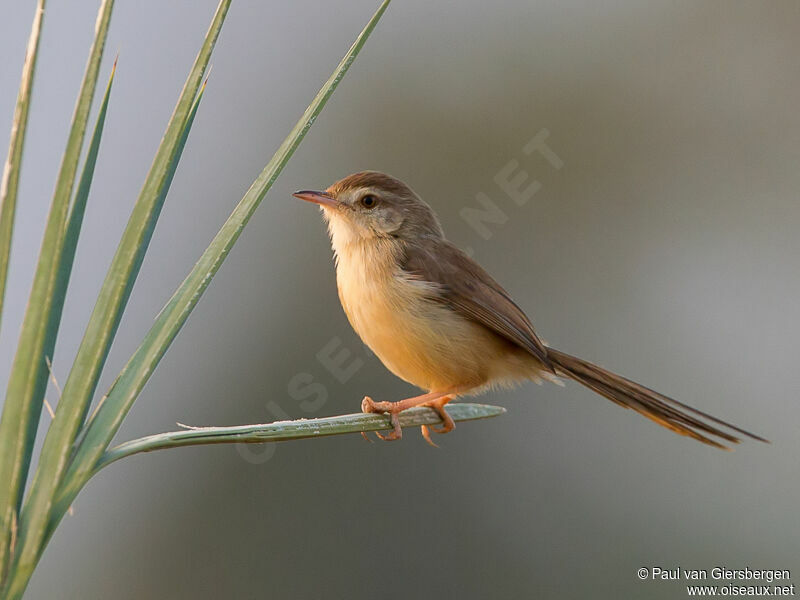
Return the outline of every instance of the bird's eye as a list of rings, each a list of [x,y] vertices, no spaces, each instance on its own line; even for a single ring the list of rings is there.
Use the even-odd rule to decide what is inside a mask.
[[[374,208],[377,204],[377,198],[373,195],[369,194],[364,196],[359,200],[362,206],[368,209]]]

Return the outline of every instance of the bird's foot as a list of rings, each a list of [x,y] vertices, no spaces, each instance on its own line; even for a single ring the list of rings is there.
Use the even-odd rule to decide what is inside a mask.
[[[393,428],[391,432],[385,435],[379,432],[375,432],[378,437],[385,441],[392,441],[402,439],[402,429],[399,422],[398,414],[402,411],[402,407],[398,407],[396,403],[386,401],[378,402],[373,401],[369,396],[365,396],[362,401],[361,408],[363,413],[369,413],[388,414],[390,417],[390,422]],[[365,432],[361,432],[365,440],[370,441]]]
[[[398,413],[415,406],[426,406],[435,410],[442,420],[443,425],[439,427],[434,427],[433,431],[437,433],[446,433],[455,429],[455,423],[448,413],[444,410],[444,406],[456,397],[457,393],[463,388],[453,388],[448,390],[433,392],[395,402],[384,401],[378,402],[373,401],[369,396],[365,396],[361,405],[362,413],[373,413],[388,414],[393,430],[387,435],[375,432],[379,438],[388,441],[402,439],[402,430],[399,423]],[[430,438],[428,426],[423,426],[422,433],[425,438],[431,445],[436,446]],[[366,433],[362,432],[362,436],[367,439]]]
[[[431,440],[430,433],[431,430],[438,434],[445,434],[455,429],[455,422],[445,409],[445,405],[453,399],[453,396],[446,396],[433,402],[427,403],[423,405],[434,409],[440,417],[442,421],[442,426],[438,427],[433,426],[421,425],[421,431],[422,435],[426,442],[435,447],[439,446]]]

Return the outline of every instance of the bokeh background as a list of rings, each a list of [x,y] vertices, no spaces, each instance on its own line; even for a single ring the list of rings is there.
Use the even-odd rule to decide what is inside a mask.
[[[774,440],[725,454],[672,434],[576,386],[534,386],[484,397],[509,409],[500,419],[461,425],[433,450],[412,430],[400,444],[366,444],[358,435],[274,446],[190,448],[135,457],[104,471],[83,491],[51,543],[29,590],[29,598],[519,598],[682,598],[683,584],[637,580],[639,567],[791,569],[800,584],[798,349],[800,281],[800,111],[800,4],[788,2],[429,2],[395,1],[335,95],[259,210],[131,412],[117,439],[174,429],[174,424],[237,424],[355,412],[363,395],[395,400],[412,393],[361,346],[338,305],[329,245],[318,213],[289,196],[293,189],[323,187],[356,169],[381,169],[404,179],[436,208],[450,238],[466,248],[507,287],[551,344],[602,364]],[[100,386],[106,389],[163,305],[373,12],[375,1],[234,2],[219,42],[206,94]],[[119,50],[119,68],[55,361],[55,372],[63,381],[117,242],[215,6],[214,0],[141,0],[116,6],[103,74]],[[61,153],[93,30],[97,1],[49,2],[35,87],[0,350],[0,382],[7,378]],[[0,23],[0,133],[8,133],[34,1],[6,3]],[[497,186],[494,175],[512,159],[542,187],[529,203],[518,207]],[[459,214],[485,192],[508,217],[485,240]],[[364,365],[343,384],[316,357],[332,339]],[[303,403],[289,394],[289,381],[303,372],[325,387],[325,402]],[[563,168],[522,152],[523,145],[544,128]]]

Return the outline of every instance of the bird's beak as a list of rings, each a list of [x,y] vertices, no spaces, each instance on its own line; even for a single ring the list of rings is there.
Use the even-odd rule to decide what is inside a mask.
[[[291,194],[295,197],[300,199],[318,204],[324,207],[336,207],[340,204],[333,196],[325,192],[306,190],[301,190]]]

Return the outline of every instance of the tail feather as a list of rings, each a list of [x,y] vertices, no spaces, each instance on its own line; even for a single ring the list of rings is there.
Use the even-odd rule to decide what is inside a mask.
[[[676,433],[690,437],[708,445],[727,450],[731,449],[719,440],[735,444],[741,441],[733,432],[764,442],[768,440],[652,390],[642,385],[618,375],[589,362],[548,347],[547,355],[558,374],[572,379],[621,406],[629,408]]]

